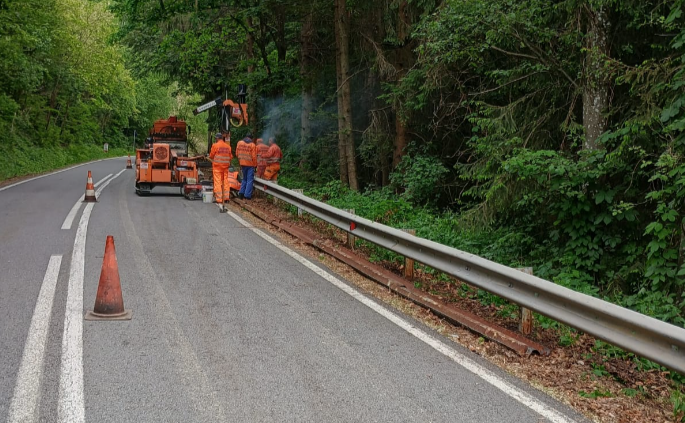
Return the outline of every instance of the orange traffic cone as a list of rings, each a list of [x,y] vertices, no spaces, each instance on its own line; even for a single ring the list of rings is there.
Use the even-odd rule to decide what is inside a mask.
[[[129,154],[127,159],[126,168],[127,169],[132,169],[132,164],[130,156],[130,154]]]
[[[113,236],[107,236],[105,251],[95,304],[94,310],[86,313],[85,320],[130,320],[132,316],[130,311],[126,311],[124,307],[114,243]]]
[[[97,200],[95,195],[95,191],[93,183],[91,171],[89,169],[88,174],[88,176],[85,194],[84,198],[84,202],[96,202]]]

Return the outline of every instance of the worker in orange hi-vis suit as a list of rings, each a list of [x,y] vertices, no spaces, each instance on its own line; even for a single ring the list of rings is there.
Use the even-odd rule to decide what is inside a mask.
[[[232,190],[239,191],[240,189],[241,184],[238,180],[238,173],[237,171],[233,171],[233,168],[229,168],[228,175],[229,188]]]
[[[224,139],[221,133],[215,134],[216,142],[212,147],[209,157],[212,162],[213,178],[213,190],[216,203],[228,202],[230,198],[230,194],[229,171],[230,163],[233,157],[230,145]],[[230,134],[229,141],[230,143]]]
[[[263,158],[264,154],[266,154],[269,148],[269,145],[264,144],[263,139],[259,138],[256,140],[257,156],[257,162],[256,177],[262,178],[264,173],[267,166],[266,159]]]
[[[267,166],[264,173],[263,178],[277,183],[278,174],[280,170],[280,162],[283,156],[282,152],[280,148],[275,142],[273,138],[269,138],[269,148],[266,154],[262,156],[267,161]]]
[[[253,143],[251,134],[248,134],[244,139],[238,142],[236,149],[236,155],[238,158],[240,163],[243,176],[243,179],[239,193],[239,198],[248,200],[252,199],[255,169],[257,165],[257,154],[256,145]]]

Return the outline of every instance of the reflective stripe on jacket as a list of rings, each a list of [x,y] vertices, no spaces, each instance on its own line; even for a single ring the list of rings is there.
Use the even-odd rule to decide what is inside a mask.
[[[283,156],[280,147],[276,144],[272,144],[269,148],[266,154],[262,157],[266,159],[267,164],[280,163],[281,160]]]
[[[238,180],[238,172],[228,172],[228,184],[230,188],[236,190],[240,190],[240,183]]]
[[[236,155],[238,158],[241,166],[245,166],[254,167],[257,165],[257,153],[255,144],[251,142],[245,142],[245,139],[238,142],[236,149]]]
[[[209,158],[213,160],[213,165],[223,168],[228,168],[233,157],[230,145],[223,140],[220,140],[212,146]]]
[[[266,166],[267,162],[265,158],[264,158],[269,149],[269,146],[265,144],[261,143],[262,144],[257,144],[257,166]]]

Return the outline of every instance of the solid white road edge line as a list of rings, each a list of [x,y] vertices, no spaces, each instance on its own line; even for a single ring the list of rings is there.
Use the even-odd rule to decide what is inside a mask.
[[[61,366],[59,388],[58,413],[58,421],[66,423],[83,423],[85,419],[85,412],[83,382],[83,365],[82,361],[83,349],[82,329],[83,325],[83,292],[85,260],[85,248],[88,222],[95,203],[88,203],[83,211],[76,234],[72,257],[69,277],[62,346]]]
[[[0,192],[16,186],[29,182],[49,176],[64,172],[80,167],[91,164],[100,162],[102,161],[118,159],[123,157],[116,157],[104,159],[97,160],[77,165],[64,169],[38,176],[28,179],[0,188]]]
[[[62,350],[58,407],[58,421],[66,423],[85,423],[84,381],[83,372],[83,294],[85,263],[85,252],[87,229],[91,213],[95,203],[88,203],[83,211],[76,234],[72,255],[68,287],[62,346]],[[96,192],[96,197],[112,181],[127,169],[123,169],[113,177],[106,181]]]
[[[507,395],[528,407],[549,421],[555,423],[574,423],[574,420],[570,418],[499,377],[494,373],[406,321],[356,290],[339,279],[326,272],[283,244],[254,227],[235,213],[228,211],[229,215],[261,237],[343,291],[436,350],[484,380]]]
[[[38,412],[39,396],[48,331],[57,282],[62,260],[62,255],[54,255],[50,258],[31,321],[29,330],[25,345],[14,391],[9,410],[8,423],[25,423],[38,421]]]
[[[85,194],[82,194],[81,196],[74,205],[68,214],[61,228],[63,230],[70,230],[74,219],[85,197]],[[110,177],[113,175],[111,173],[93,185],[96,188]]]

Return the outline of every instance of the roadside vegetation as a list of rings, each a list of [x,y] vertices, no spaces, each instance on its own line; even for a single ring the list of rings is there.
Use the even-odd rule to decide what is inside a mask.
[[[88,0],[1,0],[0,5],[0,154],[8,163],[0,171],[0,180],[47,171],[67,165],[104,157],[103,144],[109,143],[110,156],[133,151],[133,131],[137,130],[139,146],[155,119],[163,118],[182,105],[183,96],[159,74],[139,75],[133,70],[130,50],[112,40],[118,21],[108,9],[108,3]]]
[[[572,289],[610,301],[679,326],[685,323],[685,0],[505,0],[257,1],[203,0],[184,2],[165,0],[112,0],[108,3],[83,0],[0,0],[0,155],[21,159],[4,178],[53,163],[34,158],[32,150],[96,152],[106,140],[112,147],[125,147],[135,128],[142,134],[154,120],[173,112],[189,119],[188,109],[219,97],[234,97],[238,83],[247,83],[251,125],[233,130],[233,142],[252,131],[257,138],[274,136],[286,155],[280,183],[385,224],[418,230],[416,234],[511,266],[533,266],[536,275]],[[199,147],[218,126],[214,112],[192,118]],[[673,389],[674,418],[682,420],[685,410],[682,389]],[[582,335],[559,326],[558,343],[571,345]],[[374,258],[391,262],[397,258],[369,246]],[[482,303],[507,304],[480,291]],[[600,399],[604,392],[599,389],[583,395]],[[559,325],[540,316],[539,325]],[[645,369],[636,358],[635,371]]]
[[[391,0],[378,2],[335,1],[175,2],[112,0],[112,11],[122,19],[116,38],[134,52],[136,72],[145,75],[161,73],[204,101],[234,95],[237,83],[248,83],[251,127],[234,129],[234,142],[250,130],[258,137],[275,136],[286,153],[282,184],[307,189],[309,193],[355,209],[361,215],[393,225],[416,228],[422,236],[513,266],[534,266],[536,274],[570,288],[614,302],[677,325],[685,326],[685,138],[682,131],[685,127],[685,19],[682,1],[578,0],[541,1],[419,0]],[[208,113],[209,130],[216,127],[214,114]]]

